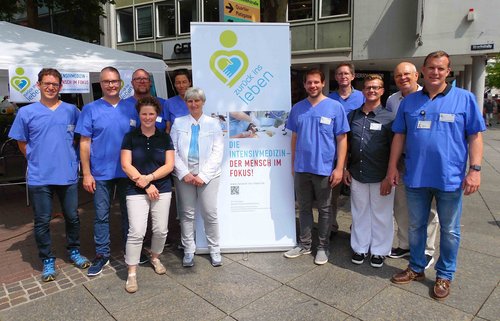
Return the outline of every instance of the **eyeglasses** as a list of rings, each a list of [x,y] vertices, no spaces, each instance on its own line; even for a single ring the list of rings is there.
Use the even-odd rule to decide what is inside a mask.
[[[363,88],[365,89],[363,90],[369,91],[373,90],[376,91],[384,87],[380,86],[367,86]]]
[[[148,78],[140,77],[142,78],[137,77],[139,78],[133,78],[133,81],[140,82],[148,82],[151,80]]]
[[[120,80],[102,80],[101,83],[106,86],[110,86],[114,85],[115,86],[119,84],[120,82]]]
[[[60,86],[60,84],[58,83],[54,83],[40,82],[41,86],[45,88],[49,88],[51,85],[54,89],[58,89]]]

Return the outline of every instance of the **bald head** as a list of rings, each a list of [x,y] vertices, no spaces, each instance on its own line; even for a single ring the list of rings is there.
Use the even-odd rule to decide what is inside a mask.
[[[405,96],[418,90],[418,86],[417,82],[419,75],[416,66],[409,62],[400,62],[396,67],[394,71],[394,79],[397,87],[403,94]]]

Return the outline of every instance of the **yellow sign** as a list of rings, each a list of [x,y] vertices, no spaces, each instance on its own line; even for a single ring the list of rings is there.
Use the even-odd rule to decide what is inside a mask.
[[[260,22],[260,0],[224,0],[224,22]]]

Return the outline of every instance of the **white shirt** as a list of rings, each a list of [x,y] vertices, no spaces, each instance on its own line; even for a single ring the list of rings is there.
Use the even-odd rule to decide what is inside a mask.
[[[386,109],[392,112],[393,113],[393,117],[395,118],[401,102],[405,97],[403,96],[401,91],[399,91],[389,96],[389,97],[386,102]],[[418,87],[417,90],[418,91],[422,90],[422,86],[421,86],[417,84]]]

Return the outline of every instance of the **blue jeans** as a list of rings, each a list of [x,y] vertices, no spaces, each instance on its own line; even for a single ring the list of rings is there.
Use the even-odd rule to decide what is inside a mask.
[[[74,249],[79,249],[80,245],[79,235],[80,231],[80,222],[77,210],[78,206],[78,183],[70,185],[44,185],[40,186],[28,185],[29,196],[33,207],[34,215],[34,228],[35,238],[39,252],[39,256],[42,260],[54,257],[51,251],[50,223],[52,216],[52,202],[55,193],[58,196],[65,220],[65,224],[67,247],[68,252]]]
[[[460,222],[462,211],[462,191],[460,188],[452,192],[447,192],[432,188],[412,188],[406,187],[409,218],[410,268],[416,272],[423,272],[426,265],[425,253],[427,233],[427,226],[432,199],[435,198],[440,225],[440,255],[435,267],[437,277],[449,280],[453,280],[454,274],[456,270],[456,263],[460,240]]]
[[[125,246],[128,232],[128,218],[126,202],[126,190],[128,182],[128,178],[118,178],[110,180],[96,180],[96,189],[94,193],[95,218],[94,221],[94,239],[96,250],[96,254],[108,257],[110,256],[110,236],[109,217],[111,206],[111,201],[113,196],[115,185],[116,187],[116,193],[119,200],[122,222],[122,234],[123,246]]]

